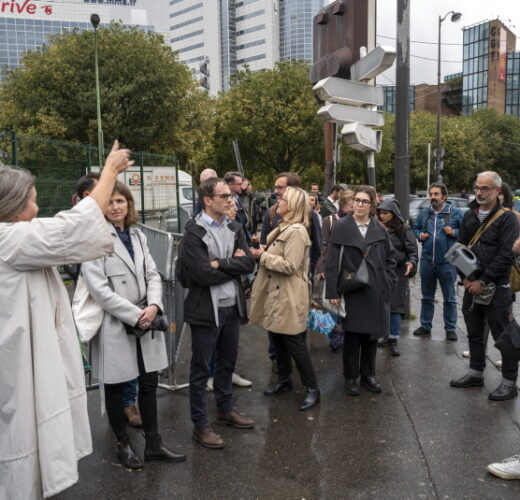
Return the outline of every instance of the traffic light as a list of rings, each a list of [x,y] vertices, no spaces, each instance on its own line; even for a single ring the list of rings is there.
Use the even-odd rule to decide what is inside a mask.
[[[200,75],[199,80],[200,86],[208,90],[210,89],[209,78],[209,60],[210,59],[206,58],[199,65],[199,71]]]
[[[313,19],[313,64],[309,74],[310,81],[314,84],[325,78],[333,76],[346,79],[350,78],[350,66],[360,58],[360,47],[369,47],[369,10],[373,3],[369,0],[337,0],[320,11]]]

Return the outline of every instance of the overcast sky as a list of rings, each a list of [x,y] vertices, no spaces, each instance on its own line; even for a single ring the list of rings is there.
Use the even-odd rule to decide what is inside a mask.
[[[411,17],[410,28],[411,49],[410,68],[410,84],[428,83],[435,84],[437,80],[437,57],[438,17],[452,10],[463,13],[460,22],[452,23],[449,15],[442,24],[442,61],[458,61],[456,62],[441,62],[441,78],[445,75],[462,71],[462,28],[487,20],[500,19],[520,39],[520,0],[410,0]],[[391,45],[395,48],[397,0],[377,0],[377,42],[381,45]],[[395,83],[395,65],[377,79],[377,83],[382,85]],[[412,56],[418,56],[433,59],[429,60],[420,59]],[[414,43],[414,41],[427,42],[431,43]],[[520,45],[517,39],[517,51]],[[443,45],[445,44],[461,44],[459,45]]]

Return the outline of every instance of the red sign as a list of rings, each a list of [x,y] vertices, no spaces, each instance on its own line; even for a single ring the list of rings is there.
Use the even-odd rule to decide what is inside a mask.
[[[38,10],[38,6],[30,0],[12,0],[8,1],[0,1],[0,13],[24,14],[28,14],[32,15],[36,14]],[[45,5],[39,7],[47,15],[52,15],[53,10],[51,5]]]

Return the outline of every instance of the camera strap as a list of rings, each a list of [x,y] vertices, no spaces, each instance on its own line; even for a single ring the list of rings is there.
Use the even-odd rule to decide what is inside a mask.
[[[506,212],[506,211],[503,207],[497,211],[489,221],[485,224],[480,226],[478,230],[474,235],[467,246],[470,249],[477,243],[480,238],[488,228]]]

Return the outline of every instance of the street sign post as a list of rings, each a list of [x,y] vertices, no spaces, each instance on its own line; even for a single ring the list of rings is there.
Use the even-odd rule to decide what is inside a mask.
[[[313,88],[313,91],[319,100],[325,102],[348,105],[360,106],[364,105],[379,106],[384,105],[384,96],[382,87],[378,87],[354,81],[334,77],[330,77],[319,81]]]
[[[393,47],[383,46],[378,46],[364,57],[353,64],[350,69],[351,73],[351,80],[357,81],[370,80],[391,67],[395,61],[396,55],[396,51]]]
[[[341,124],[360,122],[363,124],[375,126],[380,126],[384,125],[384,114],[381,112],[358,107],[349,106],[338,104],[328,104],[318,109],[318,115],[325,121],[329,121]]]

